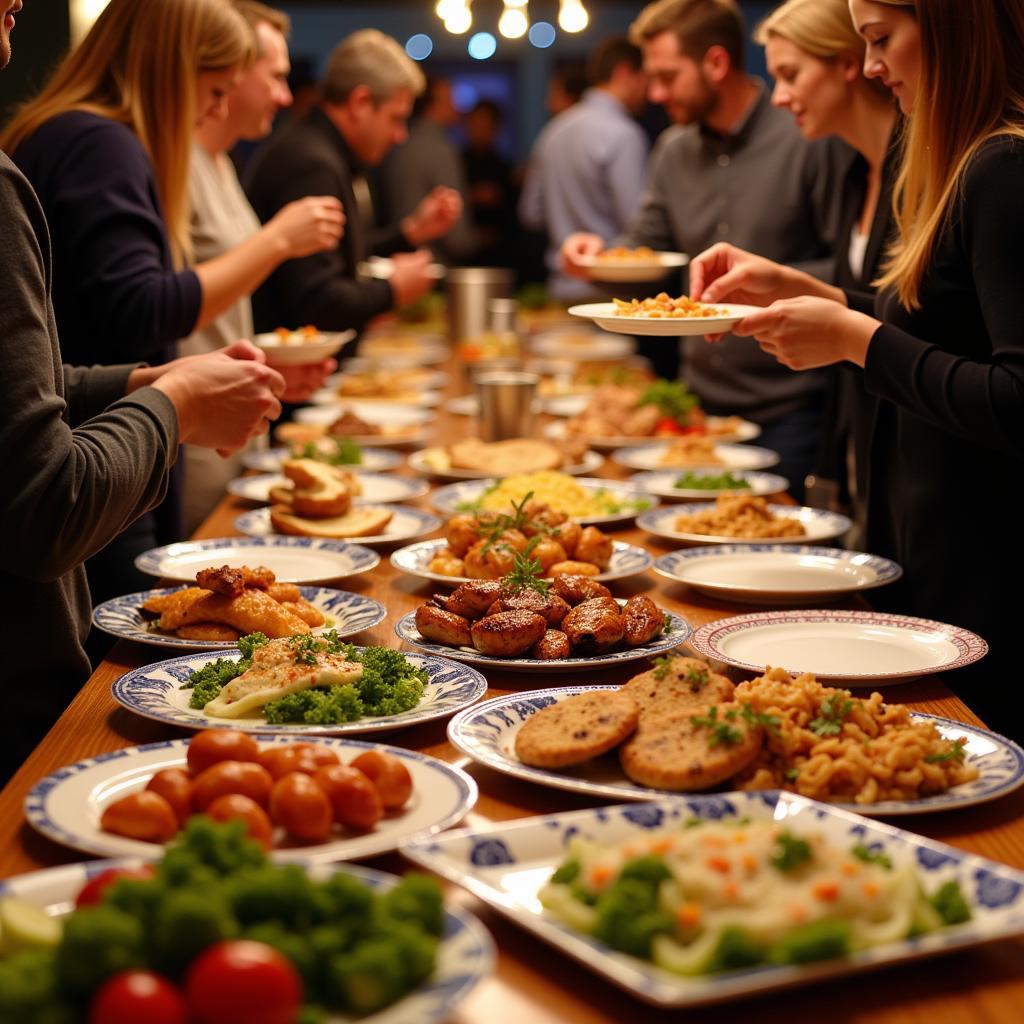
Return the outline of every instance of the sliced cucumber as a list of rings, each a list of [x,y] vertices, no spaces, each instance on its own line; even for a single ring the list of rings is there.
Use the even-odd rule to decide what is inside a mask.
[[[16,897],[8,897],[0,900],[0,949],[6,955],[25,949],[50,949],[56,947],[60,941],[62,933],[62,924],[58,918],[49,916],[39,907]]]

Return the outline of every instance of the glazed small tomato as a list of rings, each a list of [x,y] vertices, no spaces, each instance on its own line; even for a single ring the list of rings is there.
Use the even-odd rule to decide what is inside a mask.
[[[270,797],[270,810],[273,821],[285,828],[289,835],[302,842],[313,843],[325,842],[330,833],[333,821],[332,805],[327,795],[311,777],[302,773],[294,772],[278,780],[274,785]]]
[[[205,810],[206,816],[216,821],[243,820],[249,837],[261,844],[267,850],[271,849],[273,828],[270,820],[264,809],[249,797],[235,793],[228,793],[214,799]]]
[[[310,744],[301,744],[302,754],[300,760],[304,763],[308,762],[320,767],[335,765],[340,763],[337,753],[332,749],[321,744]]]
[[[179,823],[183,827],[192,813],[192,796],[193,784],[191,776],[184,769],[165,769],[155,774],[146,785],[146,790],[158,793],[166,799],[174,811]]]
[[[273,781],[267,770],[260,765],[253,762],[221,761],[208,768],[195,778],[193,785],[193,800],[196,810],[202,812],[217,798],[226,794],[241,794],[247,796],[263,807],[267,806]]]
[[[89,881],[79,892],[75,902],[76,908],[94,905],[101,902],[103,894],[108,887],[120,879],[129,879],[143,881],[150,880],[154,875],[154,869],[152,865],[143,865],[137,868],[110,868],[98,874]]]
[[[162,976],[146,970],[129,970],[114,975],[98,989],[90,1005],[87,1024],[137,1024],[141,1021],[151,1024],[186,1024],[188,1017],[186,1002],[179,990]]]
[[[165,843],[179,831],[178,819],[170,803],[161,795],[152,791],[144,790],[126,796],[109,805],[103,812],[100,823],[103,830],[127,837],[155,843]]]
[[[320,745],[308,743],[300,743],[272,747],[261,752],[260,762],[270,773],[275,780],[296,771],[312,776],[320,767],[340,763],[337,754],[329,748]]]
[[[412,793],[413,783],[406,765],[397,757],[375,750],[369,750],[361,754],[350,763],[350,767],[356,768],[369,778],[377,789],[383,806],[387,810],[398,809],[405,805]]]
[[[186,974],[185,989],[189,1009],[196,1024],[295,1024],[302,998],[302,983],[297,971],[290,961],[275,949],[263,943],[246,940],[233,940],[209,947],[194,960]]]
[[[371,828],[382,818],[384,809],[378,790],[366,775],[355,767],[339,765],[320,769],[314,777],[315,783],[320,786],[330,799],[336,821],[351,828],[363,830]]]
[[[188,767],[193,776],[198,775],[213,764],[228,760],[232,761],[255,762],[259,760],[259,750],[257,742],[245,733],[235,730],[209,729],[197,733],[189,743],[187,754]]]

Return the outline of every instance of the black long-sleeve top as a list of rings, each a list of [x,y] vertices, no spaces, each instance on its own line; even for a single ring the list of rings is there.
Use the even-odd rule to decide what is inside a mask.
[[[193,270],[174,270],[152,163],[140,141],[128,127],[93,113],[74,111],[53,117],[20,145],[12,157],[35,189],[44,210],[53,242],[53,303],[65,359],[80,364],[109,364],[137,360],[159,363],[175,358],[175,341],[191,334],[198,318],[202,299],[200,282]]]

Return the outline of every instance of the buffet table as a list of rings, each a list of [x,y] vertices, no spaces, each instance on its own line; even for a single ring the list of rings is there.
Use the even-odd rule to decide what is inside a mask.
[[[686,1019],[721,1023],[744,1018],[773,1021],[942,1022],[1009,1022],[1024,1018],[1024,940],[1004,941],[968,952],[815,985],[732,1004],[691,1010]],[[498,948],[497,969],[456,1008],[451,1021],[477,1024],[521,1020],[539,1024],[679,1019],[682,1011],[660,1011],[638,1001],[521,930],[463,891],[448,885],[448,898],[470,909],[489,927]],[[83,859],[83,855],[57,845],[35,833],[25,822],[21,804],[28,789],[40,778],[64,765],[118,748],[184,736],[186,732],[133,715],[112,702],[109,685],[124,671],[169,656],[155,648],[120,641],[0,796],[0,877]],[[458,764],[479,782],[480,799],[468,820],[491,822],[591,807],[593,800],[511,779],[468,762],[447,740],[443,721],[382,735],[381,739]],[[1024,788],[1005,798],[977,807],[899,820],[898,825],[1024,870]],[[371,572],[341,581],[339,587],[380,600],[388,609],[388,620],[358,636],[358,643],[394,645],[393,623],[432,594],[432,585],[402,574],[388,563],[385,548],[381,564]],[[696,627],[711,620],[754,609],[710,600],[650,573],[614,585],[617,596],[647,593]],[[911,708],[977,724],[979,719],[934,676],[882,691],[888,701],[907,703]],[[490,697],[540,686],[622,682],[638,670],[625,667],[596,672],[589,678],[487,671]],[[197,538],[235,535],[233,519],[252,505],[227,496],[198,531]],[[435,425],[435,443],[465,435],[469,421],[440,408]],[[614,532],[615,538],[646,546],[658,556],[672,547],[633,526]],[[408,865],[394,853],[367,862],[388,871],[404,871]],[[462,368],[453,367],[448,396],[466,391]],[[624,479],[626,472],[607,461],[600,475]],[[417,503],[429,508],[429,497]]]

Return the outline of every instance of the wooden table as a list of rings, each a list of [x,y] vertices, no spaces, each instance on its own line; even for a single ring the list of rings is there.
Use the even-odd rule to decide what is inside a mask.
[[[996,1024],[1024,1020],[1024,940],[999,942],[983,949],[727,1005],[689,1011],[684,1019],[703,1022],[762,1021],[849,1021],[900,1024],[950,1022]],[[461,890],[449,886],[449,898],[475,912],[492,932],[499,951],[496,970],[459,1006],[451,1020],[463,1024],[503,1024],[510,1021],[585,1023],[682,1019],[683,1013],[653,1010],[522,931]],[[26,791],[40,778],[61,766],[114,749],[187,735],[186,731],[140,718],[117,706],[110,696],[110,684],[125,671],[162,658],[158,649],[120,641],[0,796],[0,878],[84,858],[39,836],[24,821],[21,808]],[[481,796],[469,820],[492,822],[592,806],[593,800],[517,781],[470,763],[447,742],[443,721],[389,734],[388,741],[458,764],[478,780]],[[1024,789],[982,807],[912,818],[906,825],[923,834],[1024,870]],[[381,565],[370,573],[344,580],[343,587],[383,602],[389,610],[387,621],[359,636],[359,643],[396,644],[392,624],[431,594],[432,585],[400,574],[389,565],[385,552]],[[616,594],[648,593],[695,625],[752,609],[708,599],[650,574],[616,585]],[[885,691],[887,700],[906,702],[912,708],[974,723],[979,721],[935,676]],[[489,697],[548,685],[588,682],[589,678],[488,672]],[[198,538],[233,535],[233,518],[251,506],[228,496],[196,534]],[[440,411],[435,429],[438,441],[464,436],[470,421]],[[617,538],[645,545],[658,556],[670,548],[635,527],[616,531]],[[636,669],[622,668],[594,673],[593,682],[624,682]],[[370,860],[372,866],[399,872],[408,866],[395,854]],[[463,373],[455,367],[449,395],[466,391]],[[611,479],[627,475],[609,462],[601,473]]]

